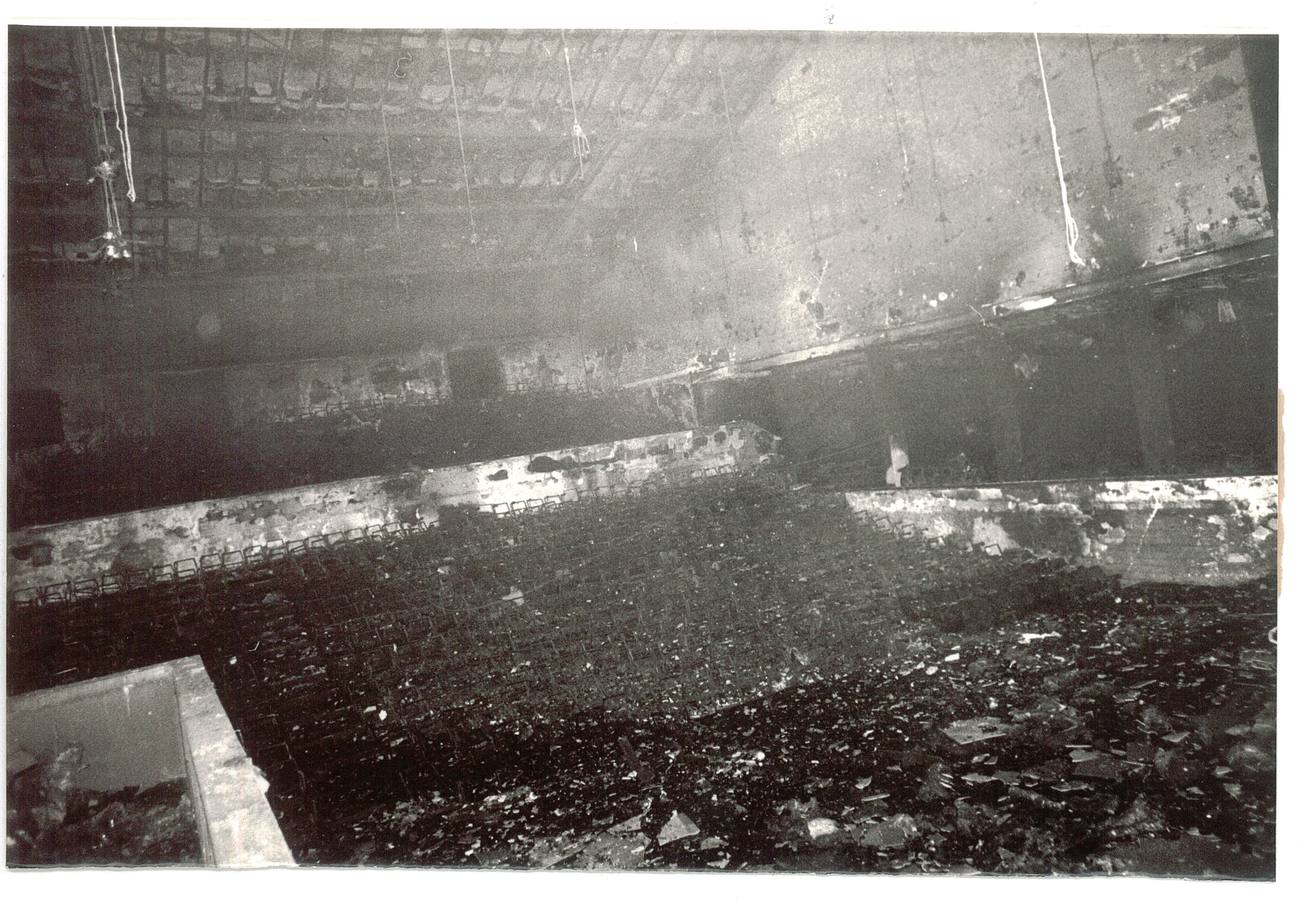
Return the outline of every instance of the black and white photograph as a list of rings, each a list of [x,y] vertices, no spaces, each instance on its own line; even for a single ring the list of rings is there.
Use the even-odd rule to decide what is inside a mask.
[[[661,888],[743,892],[753,873],[843,874],[849,890],[881,890],[888,876],[1037,876],[1275,882],[1278,869],[1278,589],[1287,594],[1284,414],[1301,396],[1278,366],[1279,39],[1275,23],[1147,19],[1128,16],[1071,28],[977,18],[920,28],[816,4],[790,28],[743,17],[681,26],[592,24],[551,8],[479,25],[479,11],[300,22],[171,7],[157,20],[110,6],[81,19],[7,19],[6,874],[30,897],[66,869],[278,869],[292,889],[306,868],[420,869],[436,891],[455,868],[538,874],[581,869],[609,895],[647,872],[703,873]]]

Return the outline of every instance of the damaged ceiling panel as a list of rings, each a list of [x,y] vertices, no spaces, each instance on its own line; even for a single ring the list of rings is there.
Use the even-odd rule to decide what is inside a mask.
[[[789,54],[798,37],[754,33],[349,31],[264,29],[122,28],[116,30],[137,200],[129,206],[118,148],[115,185],[135,272],[157,274],[299,273],[377,265],[379,253],[449,271],[551,260],[562,247],[588,247],[591,234],[610,232],[658,205],[660,180],[705,157],[752,108],[759,90]],[[105,209],[91,170],[105,155],[96,147],[94,109],[103,109],[111,136],[115,125],[101,28],[10,28],[11,140],[10,144],[11,264],[43,273],[76,257],[105,229]],[[576,116],[589,149],[582,167],[572,135]]]

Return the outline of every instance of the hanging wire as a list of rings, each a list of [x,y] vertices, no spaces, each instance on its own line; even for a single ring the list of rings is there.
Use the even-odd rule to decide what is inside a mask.
[[[96,153],[105,157],[93,167],[93,180],[99,180],[105,219],[105,231],[96,237],[103,242],[101,250],[112,258],[119,255],[119,243],[122,233],[122,225],[113,184],[115,168],[111,158],[113,147],[108,131],[101,94],[100,80],[96,68],[89,27],[83,27],[83,47],[91,80],[94,99],[91,104],[93,109],[93,130],[97,144]],[[113,86],[111,69],[111,90]]]
[[[107,232],[101,237],[111,241],[117,238],[121,233],[121,224],[116,200],[111,186],[112,170],[100,171],[98,166],[98,175],[100,180],[104,202],[107,226]]]
[[[937,220],[940,224],[944,242],[948,243],[950,239],[948,232],[948,217],[944,206],[942,185],[938,172],[935,136],[932,130],[925,95],[921,73],[920,56],[913,55],[913,72],[923,126],[927,134],[932,181],[935,189],[938,211]]]
[[[789,109],[791,117],[800,172],[808,212],[810,232],[814,254],[819,254],[818,237],[810,183],[804,158],[804,150],[796,107],[797,95],[792,74],[787,81],[790,90],[789,103]]]
[[[911,170],[910,159],[901,120],[898,99],[895,94],[893,81],[889,65],[889,55],[886,39],[882,35],[881,40],[881,57],[885,78],[885,85],[890,104],[897,137],[903,160],[903,187],[905,194],[909,185],[909,178]]]
[[[456,89],[448,32],[444,29],[443,34],[451,92],[456,118],[459,145],[468,216],[470,239],[472,244],[476,243],[477,237],[475,230],[468,173],[468,168],[463,139],[462,123],[456,95]]]
[[[1087,263],[1076,250],[1079,237],[1078,227],[1070,207],[1055,124],[1038,33],[1033,33],[1049,123],[1053,150],[1057,170],[1065,224],[1065,235],[1069,260],[1076,266],[1085,267]]]
[[[136,196],[132,165],[130,137],[128,131],[126,103],[124,97],[116,35],[113,25],[108,30],[108,38],[106,28],[102,26],[102,41],[104,45],[107,67],[110,73],[111,96],[114,102],[116,129],[119,135],[123,153],[124,172],[127,183],[126,196],[130,202],[135,202]]]
[[[733,124],[731,112],[728,103],[728,99],[719,49],[719,45],[714,45],[717,72],[725,123],[732,151],[737,157],[740,151],[737,132]],[[734,168],[736,175],[734,181],[737,199],[740,212],[741,228],[748,219],[743,188],[743,170],[741,166],[735,164]]]
[[[100,81],[97,71],[90,33],[90,27],[83,27],[83,49],[86,56],[87,67],[91,78],[94,101],[92,105],[95,112],[93,119],[93,129],[96,133],[97,147],[97,155],[108,154],[113,150],[106,122],[104,108],[101,97]]]
[[[573,152],[579,163],[579,179],[584,180],[584,163],[592,153],[588,138],[579,121],[568,46],[564,29],[561,32],[563,44],[563,50],[567,72],[573,121],[572,128],[572,140]]]
[[[398,206],[396,188],[390,152],[390,144],[386,116],[386,111],[382,106],[380,107],[385,143],[385,154],[394,218],[394,229],[400,235],[400,227]]]

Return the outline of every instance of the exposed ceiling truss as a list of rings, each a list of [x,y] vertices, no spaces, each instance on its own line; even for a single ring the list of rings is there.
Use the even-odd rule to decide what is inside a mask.
[[[137,272],[184,275],[355,270],[422,258],[446,270],[532,264],[610,252],[639,219],[736,129],[799,39],[793,35],[697,32],[473,32],[122,28],[117,31],[139,199],[124,213]],[[81,43],[89,37],[98,49],[99,29],[11,27],[10,35],[10,262],[58,266],[86,251],[85,242],[103,229],[102,203],[88,178],[100,155],[92,138],[93,68],[105,65]],[[582,174],[572,146],[570,89],[562,52],[568,44],[577,110],[592,149]],[[99,103],[108,109],[108,75],[101,69]],[[455,121],[459,104],[464,164]]]

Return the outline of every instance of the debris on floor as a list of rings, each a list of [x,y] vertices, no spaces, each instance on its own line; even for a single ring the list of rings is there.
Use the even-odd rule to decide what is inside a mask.
[[[83,748],[72,743],[57,753],[42,759],[8,778],[7,863],[12,866],[175,865],[201,865],[202,855],[199,834],[186,779],[166,781],[146,789],[132,786],[113,791],[87,791],[76,786],[77,774],[83,767]]]
[[[966,745],[1005,736],[1011,728],[996,717],[988,716],[975,719],[951,722],[942,732],[961,745]]]
[[[346,543],[231,576],[219,574],[99,600],[94,619],[75,603],[15,610],[10,619],[10,686],[29,689],[201,652],[250,755],[269,777],[271,803],[299,862],[478,866],[1045,873],[1155,872],[1157,841],[1209,853],[1209,870],[1225,877],[1272,877],[1274,860],[1276,647],[1267,639],[1277,611],[1272,579],[1231,587],[1125,586],[1102,573],[1007,552],[994,556],[885,533],[857,519],[828,495],[744,475],[532,516],[491,521],[455,514],[439,527],[381,542]],[[503,600],[517,584],[528,603]]]

